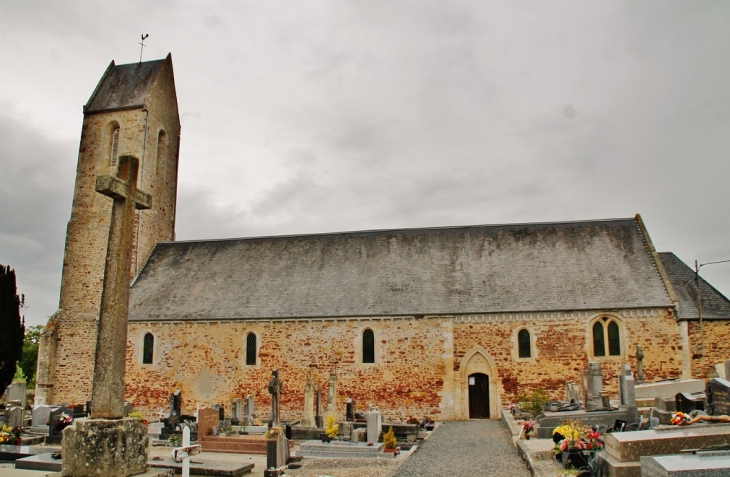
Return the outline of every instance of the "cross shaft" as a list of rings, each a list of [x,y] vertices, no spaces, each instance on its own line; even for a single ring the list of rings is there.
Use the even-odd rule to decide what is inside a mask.
[[[92,389],[92,418],[101,418],[114,419],[123,417],[124,395],[124,382],[129,302],[130,273],[134,232],[135,209],[148,209],[151,205],[151,196],[137,189],[137,180],[139,161],[135,156],[125,155],[119,157],[117,176],[96,176],[96,191],[113,199],[110,229],[106,258],[96,348],[94,374]]]

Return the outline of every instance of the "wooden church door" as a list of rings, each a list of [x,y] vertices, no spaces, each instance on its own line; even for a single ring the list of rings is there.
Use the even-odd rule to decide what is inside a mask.
[[[475,373],[468,376],[469,394],[469,419],[490,419],[489,393],[489,377],[482,373]]]

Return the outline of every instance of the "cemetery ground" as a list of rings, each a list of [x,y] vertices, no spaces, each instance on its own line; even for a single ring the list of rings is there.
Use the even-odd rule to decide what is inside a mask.
[[[503,421],[489,420],[457,421],[439,423],[436,429],[410,451],[403,451],[394,458],[371,459],[333,458],[305,458],[300,469],[287,469],[283,475],[290,477],[398,477],[421,476],[496,476],[527,477],[531,475],[525,463],[518,455],[513,443],[516,436],[511,436],[512,417],[508,414]],[[204,452],[195,456],[193,460],[227,462],[240,462],[254,464],[253,470],[246,476],[263,477],[267,457],[263,455],[229,454]],[[54,474],[47,472],[13,470],[13,464],[0,464],[0,477],[39,477]],[[555,463],[548,461],[543,464],[542,471],[533,474],[546,477],[557,475]],[[149,458],[169,457],[170,447],[151,447]]]

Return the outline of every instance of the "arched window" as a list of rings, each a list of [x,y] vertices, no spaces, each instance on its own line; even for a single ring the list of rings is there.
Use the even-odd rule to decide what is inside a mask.
[[[256,366],[257,354],[257,341],[256,336],[253,332],[249,332],[247,336],[246,341],[246,365],[252,366]]]
[[[156,173],[156,175],[164,176],[165,172],[167,153],[167,141],[166,134],[164,130],[160,130],[158,136],[157,151],[156,164],[156,168],[153,172],[153,177]]]
[[[608,356],[621,356],[621,343],[620,328],[618,323],[615,319],[607,317],[602,317],[594,323],[592,327],[593,349],[593,354],[598,357],[607,356],[606,352],[608,351]]]
[[[520,358],[531,358],[531,341],[530,332],[526,329],[521,329],[518,334],[518,354]]]
[[[364,329],[362,337],[362,363],[375,363],[375,341],[374,332],[370,329]]]
[[[110,166],[115,167],[117,166],[118,153],[119,133],[120,130],[118,126],[113,129],[111,139],[111,147]]]
[[[104,128],[102,152],[101,158],[105,166],[116,167],[118,158],[120,129],[119,123],[115,121],[110,121]]]
[[[153,364],[154,342],[154,336],[150,333],[146,333],[143,340],[143,364]]]
[[[608,332],[609,355],[614,356],[619,356],[621,351],[620,340],[620,336],[618,324],[614,321],[610,321],[607,328]]]

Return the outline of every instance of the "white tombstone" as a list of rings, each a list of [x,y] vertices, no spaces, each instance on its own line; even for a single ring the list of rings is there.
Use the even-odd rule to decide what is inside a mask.
[[[238,398],[231,403],[231,409],[232,419],[236,419],[239,423],[243,422],[243,416],[244,418],[243,409],[243,403],[242,399]]]
[[[378,439],[381,431],[382,425],[382,415],[378,409],[372,409],[366,413],[367,419],[367,440],[374,443],[378,442]]]
[[[34,407],[31,414],[32,416],[32,426],[35,427],[46,426],[50,416],[51,411],[58,408],[58,406],[39,405]]]
[[[315,427],[314,404],[314,384],[312,375],[310,370],[304,389],[304,406],[302,424],[301,422],[302,427]]]
[[[12,401],[19,401],[24,408],[26,404],[27,394],[26,396],[27,388],[26,383],[22,382],[15,382],[6,387],[6,398],[8,403]]]

